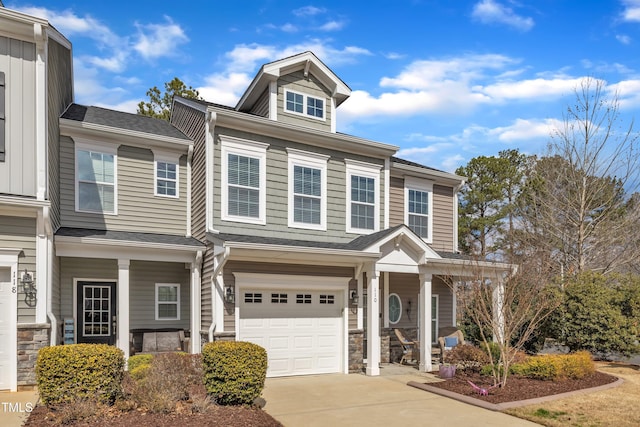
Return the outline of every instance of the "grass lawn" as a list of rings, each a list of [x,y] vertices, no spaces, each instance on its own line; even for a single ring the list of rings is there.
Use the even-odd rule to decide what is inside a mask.
[[[577,395],[572,397],[546,403],[513,409],[505,411],[506,413],[547,426],[566,426],[583,427],[614,426],[618,427],[631,426],[635,427],[640,425],[640,412],[637,407],[640,396],[640,367],[616,363],[597,362],[596,366],[599,371],[614,375],[623,378],[625,382],[621,386],[599,392]]]

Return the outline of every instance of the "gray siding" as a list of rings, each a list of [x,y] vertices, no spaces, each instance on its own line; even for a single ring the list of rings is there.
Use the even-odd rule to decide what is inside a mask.
[[[278,92],[277,113],[278,121],[312,128],[331,132],[331,122],[333,115],[331,108],[331,95],[330,91],[319,83],[310,72],[310,79],[305,79],[302,70],[282,76],[278,80]],[[316,119],[302,115],[290,113],[284,110],[285,89],[289,89],[301,93],[307,94],[324,100],[325,116],[325,120]]]
[[[175,328],[190,329],[190,301],[189,270],[185,269],[184,263],[169,263],[132,261],[130,267],[130,328]],[[160,321],[155,321],[155,283],[180,283],[180,320]]]
[[[51,202],[51,218],[53,230],[57,230],[60,225],[60,170],[59,117],[73,99],[72,65],[71,52],[67,49],[53,40],[49,38],[47,71],[48,109],[48,121],[47,125],[48,141],[48,166],[49,180],[48,197]]]
[[[260,96],[249,113],[252,114],[264,117],[269,117],[269,88],[267,88]]]
[[[36,252],[36,218],[27,218],[7,216],[0,216],[0,247],[10,249],[21,249],[18,259],[18,268],[19,274],[26,269],[32,274],[35,282],[38,283],[38,278],[35,274]],[[19,284],[17,297],[18,319],[18,323],[33,323],[35,320],[35,307],[29,307],[25,301],[25,296],[21,286]]]
[[[119,146],[117,162],[117,187],[118,215],[75,212],[75,154],[73,140],[67,137],[62,137],[60,154],[61,168],[61,197],[62,225],[66,227],[101,229],[182,235],[186,235],[186,156],[181,156],[179,164],[179,198],[173,198],[154,196],[154,157],[151,150],[127,146]]]
[[[52,258],[52,275],[51,279],[52,285],[52,301],[51,310],[58,320],[60,326],[62,324],[61,311],[62,298],[61,279],[61,267],[60,258],[54,255]],[[59,339],[61,338],[59,335]]]
[[[35,44],[4,37],[0,37],[0,71],[4,71],[6,82],[5,102],[6,120],[6,154],[5,161],[0,163],[0,193],[27,196],[36,196],[36,170],[34,166],[36,162],[36,102],[44,102],[44,100],[36,100],[35,77],[36,73],[35,62]]]
[[[454,250],[454,205],[453,188],[439,185],[433,185],[433,221],[434,231],[432,247],[437,250],[446,251],[450,252]]]
[[[389,196],[390,200],[389,207],[389,220],[390,228],[405,223],[404,206],[404,179],[396,177],[390,177],[390,183]]]
[[[117,282],[118,276],[118,269],[117,260],[107,259],[73,258],[62,257],[60,261],[61,303],[61,314],[62,318],[73,318],[74,292],[74,279],[84,279],[109,280]]]
[[[283,237],[319,241],[350,241],[358,235],[346,233],[346,173],[345,158],[380,165],[381,169],[379,184],[380,212],[380,223],[378,227],[383,228],[384,218],[384,174],[382,160],[353,155],[347,155],[343,153],[272,138],[255,135],[228,129],[217,128],[216,140],[219,141],[220,134],[229,135],[244,139],[268,143],[267,156],[266,213],[266,225],[242,224],[242,229],[260,236],[273,237]],[[292,228],[288,228],[288,164],[287,147],[329,155],[327,167],[327,231],[322,231]],[[221,176],[222,172],[220,142],[216,146],[215,162],[214,227],[222,232],[238,233],[238,222],[221,221]]]
[[[333,277],[346,277],[353,276],[354,271],[353,268],[345,267],[319,266],[308,265],[282,264],[254,263],[231,261],[225,265],[223,274],[225,286],[235,286],[235,281],[234,272],[246,272],[268,274],[280,274],[299,275]],[[235,318],[233,305],[225,304],[224,325],[224,332],[235,332]],[[355,321],[353,328],[350,320],[350,329],[355,329]],[[304,287],[304,283],[301,283],[301,287]],[[350,312],[349,316],[352,316]]]

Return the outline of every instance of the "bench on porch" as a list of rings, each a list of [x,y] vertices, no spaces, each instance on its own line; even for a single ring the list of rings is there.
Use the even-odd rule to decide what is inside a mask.
[[[134,329],[130,331],[130,355],[141,353],[147,353],[152,354],[166,352],[173,352],[178,351],[189,352],[190,339],[188,335],[189,333],[183,329]]]

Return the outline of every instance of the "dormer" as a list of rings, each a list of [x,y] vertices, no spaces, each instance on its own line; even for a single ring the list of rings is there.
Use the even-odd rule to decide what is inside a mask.
[[[263,65],[247,90],[243,95],[236,106],[236,110],[265,117],[275,121],[303,126],[335,133],[336,129],[335,109],[351,95],[351,89],[321,61],[311,52],[307,51],[303,53]]]

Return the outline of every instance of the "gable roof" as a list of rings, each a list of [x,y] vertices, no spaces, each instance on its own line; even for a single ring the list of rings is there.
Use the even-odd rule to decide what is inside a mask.
[[[310,51],[308,51],[268,63],[262,66],[245,92],[236,105],[236,110],[241,111],[248,111],[264,91],[268,89],[270,82],[275,81],[281,76],[300,70],[304,70],[305,76],[311,73],[322,84],[330,90],[335,101],[336,107],[343,103],[351,94],[351,89],[330,69]]]
[[[180,139],[189,141],[189,138],[176,128],[166,121],[150,117],[92,106],[86,106],[74,103],[69,105],[61,116],[61,119],[115,128]]]

